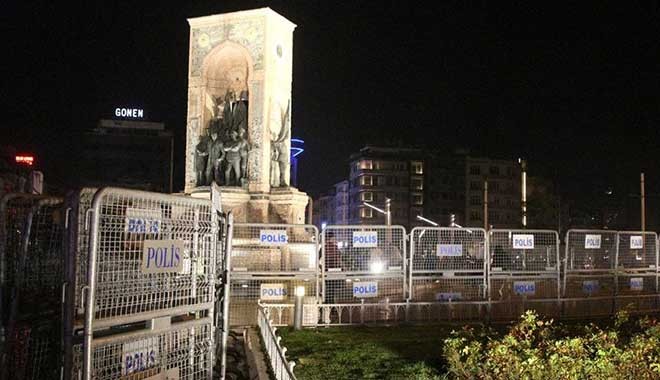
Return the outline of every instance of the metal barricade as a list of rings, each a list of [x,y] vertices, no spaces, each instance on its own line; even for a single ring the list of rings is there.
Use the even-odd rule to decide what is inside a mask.
[[[410,300],[416,302],[428,302],[481,301],[486,300],[487,278],[487,249],[486,230],[478,228],[421,227],[415,227],[411,232],[410,250],[409,295]],[[464,318],[468,318],[485,313],[486,309],[480,304],[471,305],[467,302],[452,309],[455,314]]]
[[[559,240],[557,231],[547,230],[502,230],[494,229],[489,232],[489,264],[488,271],[489,281],[488,292],[491,305],[491,317],[495,319],[508,318],[522,314],[526,309],[533,308],[542,315],[557,316],[560,311],[559,299],[560,295]],[[543,299],[556,299],[558,303],[548,302],[534,302]]]
[[[295,288],[304,287],[305,295],[303,303],[316,304],[319,298],[319,245],[318,230],[314,225],[236,223],[234,226],[231,253],[230,325],[253,325],[257,323],[257,301],[264,303],[293,303]]]
[[[63,325],[64,379],[71,379],[82,370],[82,336],[76,333],[83,329],[84,319],[84,303],[83,290],[87,288],[88,252],[92,201],[97,188],[82,188],[82,189],[68,193],[64,200],[65,219],[63,239],[64,257],[65,287],[63,318]]]
[[[658,278],[657,276],[658,260],[657,233],[652,232],[625,231],[618,231],[618,246],[615,263],[616,271],[616,296],[623,296],[621,300],[617,299],[617,308],[627,307],[631,305],[637,310],[650,310],[657,307]]]
[[[165,365],[156,365],[154,371],[147,365],[140,365],[138,377],[162,376],[173,367],[172,360],[193,369],[180,377],[210,378],[212,374],[214,341],[213,323],[218,229],[218,216],[210,201],[186,197],[114,188],[104,188],[95,193],[93,200],[88,256],[87,284],[84,290],[84,335],[82,351],[82,374],[84,379],[99,378],[115,378],[121,368],[114,364],[108,369],[105,363],[121,363],[127,351],[132,352],[131,343],[155,332],[161,333],[158,344],[159,350],[151,361]],[[112,348],[103,348],[106,341],[120,339],[122,349],[113,343]],[[191,319],[204,327],[182,327]],[[152,351],[139,351],[139,360],[145,360]],[[94,335],[100,331],[110,334],[101,338]],[[190,344],[176,344],[183,339]],[[210,347],[199,351],[199,347]]]
[[[563,312],[564,316],[578,317],[596,315],[608,315],[612,313],[613,302],[603,302],[602,297],[612,297],[616,294],[615,275],[615,260],[617,248],[618,236],[616,231],[606,230],[584,230],[572,229],[566,232],[565,245],[564,273],[562,291],[562,297],[569,298],[581,298],[585,300],[563,302]]]
[[[60,341],[59,334],[61,323],[61,289],[63,281],[63,259],[61,245],[61,235],[63,220],[61,198],[44,197],[35,201],[28,214],[21,235],[22,242],[17,254],[17,266],[11,291],[11,305],[8,320],[8,333],[7,350],[2,367],[5,378],[10,375],[17,379],[30,379],[53,378],[59,375],[61,365],[60,358]]]
[[[207,338],[213,334],[212,318],[204,318],[196,320],[172,324],[169,328],[161,330],[156,329],[130,333],[121,333],[94,339],[91,349],[93,378],[101,380],[112,379],[211,379],[210,369],[213,362],[213,341]]]
[[[8,320],[10,301],[10,292],[13,287],[15,275],[18,265],[19,252],[21,247],[21,238],[26,219],[34,203],[43,196],[23,193],[10,193],[3,196],[0,200],[0,353],[2,353],[5,339],[6,324]]]
[[[406,300],[406,233],[404,227],[396,226],[355,225],[357,226],[328,226],[322,233],[322,250],[323,284],[322,295],[325,303],[400,302]]]

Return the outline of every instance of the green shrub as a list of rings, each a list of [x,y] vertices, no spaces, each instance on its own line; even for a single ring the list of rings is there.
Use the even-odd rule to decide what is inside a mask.
[[[445,342],[443,352],[450,378],[465,379],[610,379],[660,379],[660,325],[655,319],[643,318],[633,323],[626,312],[618,313],[610,327],[601,328],[593,324],[583,327],[572,325],[556,326],[552,320],[542,320],[534,313],[529,311],[502,337],[490,331],[467,328],[453,333]]]

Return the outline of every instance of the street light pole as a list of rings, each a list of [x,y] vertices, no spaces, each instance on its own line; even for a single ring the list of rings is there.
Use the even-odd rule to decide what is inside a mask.
[[[641,206],[641,230],[643,234],[645,231],[645,182],[644,173],[640,173],[640,184]]]
[[[386,198],[385,202],[386,220],[386,225],[389,226],[391,225],[391,200],[390,198]]]
[[[519,158],[518,160],[521,165],[521,171],[522,169],[521,178],[521,198],[522,220],[522,228],[526,230],[527,224],[527,164],[526,160]]]

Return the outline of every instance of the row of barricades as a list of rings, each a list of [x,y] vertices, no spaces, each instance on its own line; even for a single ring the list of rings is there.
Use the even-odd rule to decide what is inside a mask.
[[[304,288],[306,304],[327,304],[425,302],[452,302],[465,319],[481,318],[486,311],[493,318],[514,318],[532,304],[540,312],[553,315],[582,316],[611,313],[624,304],[633,303],[638,310],[658,309],[658,236],[652,232],[580,230],[568,230],[562,250],[558,232],[549,230],[486,230],[477,228],[416,227],[408,235],[402,226],[327,226],[321,233],[312,225],[236,224],[232,251],[231,324],[254,324],[256,301],[273,304],[292,303],[297,289]],[[304,318],[313,320],[320,317],[311,312]]]
[[[231,218],[219,212],[215,202],[187,197],[115,188],[92,189],[88,188],[69,195],[66,199],[22,194],[9,194],[0,201],[0,236],[2,343],[2,378],[27,379],[62,378],[70,379],[163,378],[212,379],[216,363],[224,364],[221,349],[216,359],[216,349],[226,341],[227,326],[222,319],[224,294],[220,278],[224,271],[227,235],[231,235]]]

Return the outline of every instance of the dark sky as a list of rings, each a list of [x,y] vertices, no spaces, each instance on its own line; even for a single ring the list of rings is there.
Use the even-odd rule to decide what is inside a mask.
[[[404,143],[450,150],[457,146],[469,148],[477,155],[529,158],[531,173],[549,176],[560,182],[564,191],[585,194],[611,185],[624,191],[635,188],[639,170],[646,170],[650,186],[660,185],[656,161],[660,152],[660,13],[657,3],[639,9],[623,1],[619,7],[579,2],[551,8],[533,8],[525,2],[467,7],[460,3],[361,1],[341,2],[308,0],[295,2],[215,1],[143,2],[108,1],[98,5],[88,2],[62,8],[60,2],[34,3],[9,1],[0,12],[2,39],[2,143],[38,152],[47,180],[71,184],[76,174],[71,154],[79,147],[80,132],[94,126],[99,118],[109,116],[114,106],[141,105],[153,120],[165,122],[177,135],[177,188],[183,186],[183,154],[185,138],[189,27],[185,18],[269,6],[298,25],[294,33],[293,134],[307,141],[300,166],[299,187],[315,194],[348,175],[347,156],[366,143]]]

